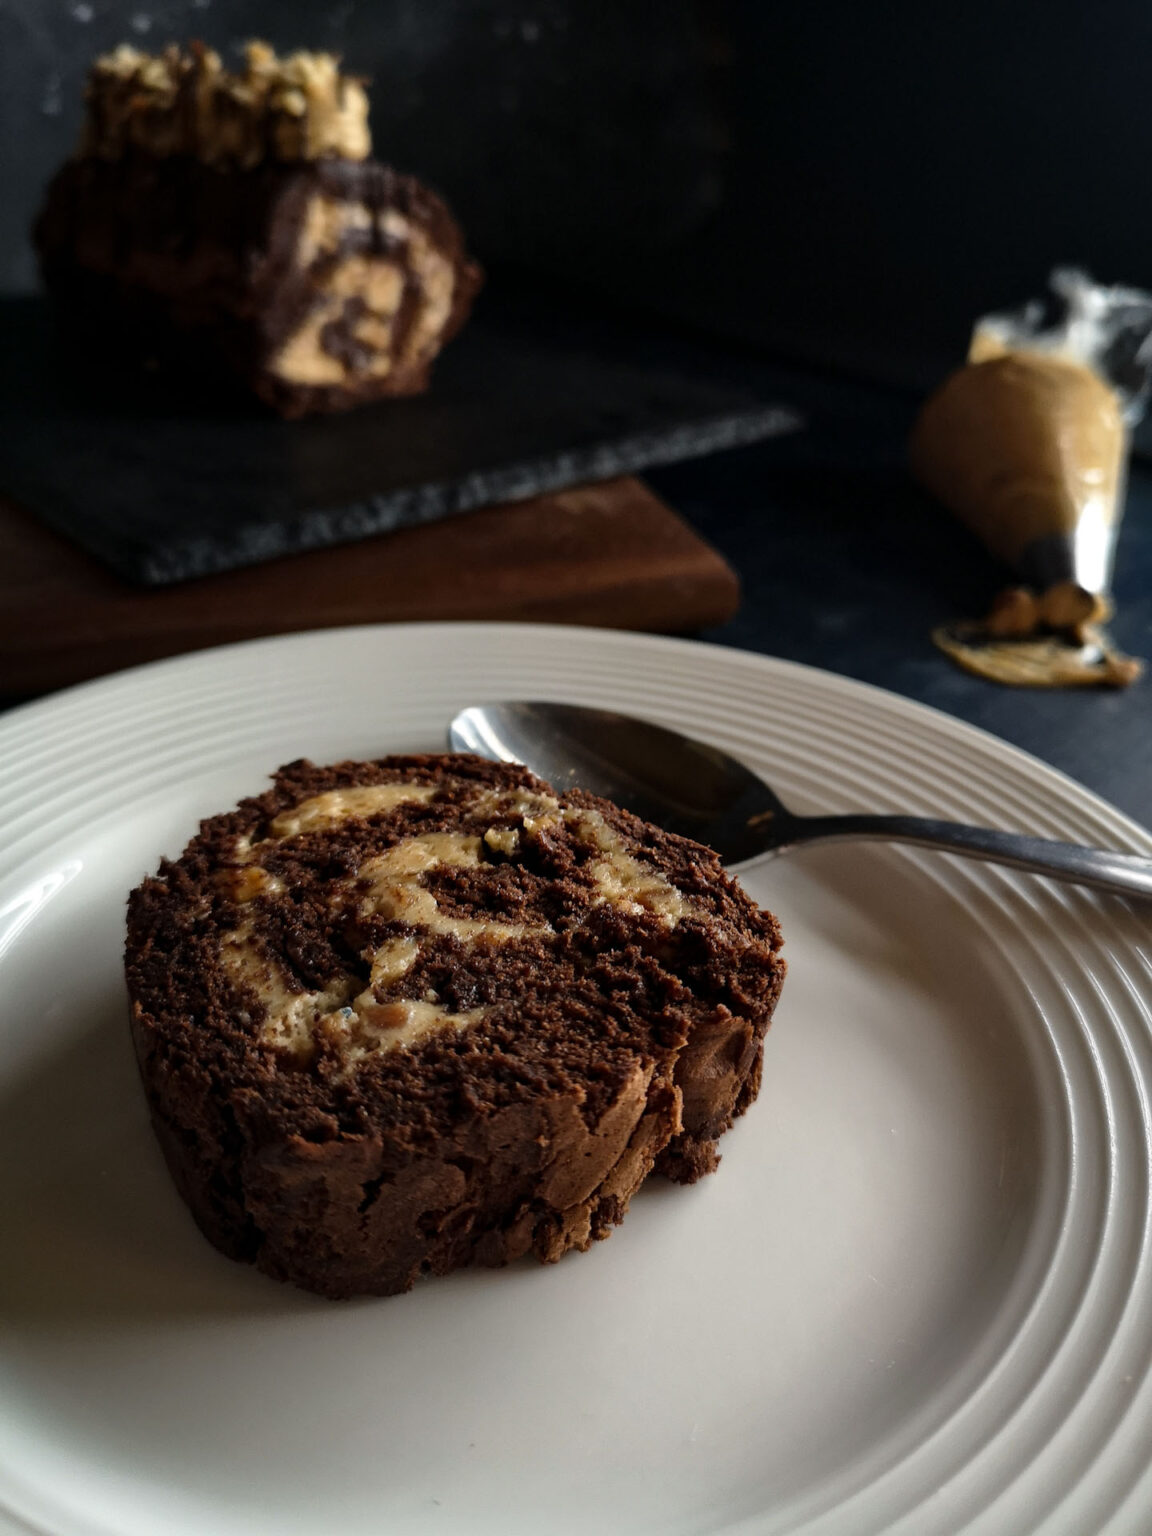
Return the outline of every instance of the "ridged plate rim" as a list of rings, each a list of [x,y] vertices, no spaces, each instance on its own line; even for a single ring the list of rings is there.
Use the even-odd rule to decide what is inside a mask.
[[[0,724],[0,895],[80,826],[130,810],[129,792],[144,801],[188,777],[260,758],[274,767],[278,745],[345,718],[350,756],[371,752],[372,704],[400,697],[432,748],[455,706],[494,697],[549,697],[618,707],[704,735],[737,752],[804,808],[919,810],[1152,854],[1152,834],[1058,771],[966,723],[876,688],[798,664],[691,641],[546,625],[436,624],[359,627],[249,642],[146,665],[14,710]],[[1144,1529],[1152,1503],[1152,1114],[1152,926],[1128,903],[985,866],[894,851],[954,898],[995,915],[992,942],[1013,958],[1019,984],[1036,995],[1037,1036],[1028,1046],[1051,1069],[1045,1133],[1069,1170],[1050,1224],[1045,1268],[1004,1343],[962,1400],[898,1452],[854,1467],[790,1506],[759,1510],[716,1531],[851,1536],[872,1531],[1014,1533]]]

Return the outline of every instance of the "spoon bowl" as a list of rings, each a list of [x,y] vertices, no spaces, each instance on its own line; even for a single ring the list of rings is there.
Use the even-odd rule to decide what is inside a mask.
[[[815,841],[874,839],[902,842],[977,858],[1130,895],[1152,897],[1152,858],[1096,849],[1021,834],[920,817],[892,815],[799,816],[790,811],[756,773],[722,750],[650,722],[604,709],[542,701],[507,701],[466,707],[448,726],[451,747],[493,760],[523,764],[561,790],[577,787],[605,797],[646,820],[711,847],[730,866]]]

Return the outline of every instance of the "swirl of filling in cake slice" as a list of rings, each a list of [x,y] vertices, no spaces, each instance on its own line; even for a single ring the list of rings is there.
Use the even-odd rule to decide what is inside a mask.
[[[531,1251],[545,1261],[607,1235],[653,1168],[686,1182],[716,1166],[715,1141],[757,1094],[765,1033],[784,976],[778,927],[724,874],[712,853],[579,791],[560,796],[525,770],[460,755],[284,767],[267,793],[205,823],[182,857],[142,884],[130,900],[127,963],[134,1040],[154,1123],[174,1178],[203,1230],[226,1253],[329,1296],[405,1291],[420,1274],[509,1261]]]

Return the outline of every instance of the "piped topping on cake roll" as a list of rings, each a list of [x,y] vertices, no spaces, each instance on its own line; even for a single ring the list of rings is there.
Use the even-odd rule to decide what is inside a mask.
[[[362,80],[341,74],[339,58],[328,53],[296,52],[280,58],[265,42],[247,43],[241,67],[226,70],[219,54],[203,45],[171,46],[154,56],[125,44],[96,59],[89,72],[81,154],[111,160],[137,148],[161,159],[182,154],[211,165],[250,168],[263,162],[295,163],[333,156],[360,161],[371,154],[367,97]]]

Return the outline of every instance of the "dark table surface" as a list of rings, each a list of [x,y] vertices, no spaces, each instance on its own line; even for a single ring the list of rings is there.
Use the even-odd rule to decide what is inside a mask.
[[[744,581],[744,603],[736,618],[704,639],[814,665],[886,688],[974,724],[1054,765],[1147,826],[1152,826],[1152,675],[1123,691],[1011,689],[965,674],[932,645],[929,632],[941,621],[981,615],[1007,576],[962,525],[916,490],[904,470],[904,447],[917,402],[881,389],[771,368],[735,357],[730,364],[808,413],[810,429],[802,435],[650,473],[648,480],[732,561]],[[1152,661],[1152,465],[1135,461],[1117,556],[1113,634],[1121,649]]]

